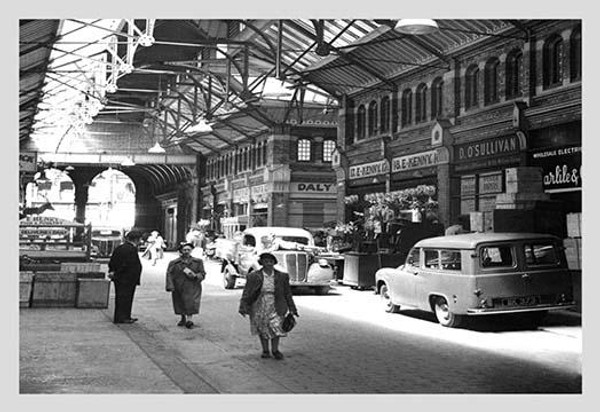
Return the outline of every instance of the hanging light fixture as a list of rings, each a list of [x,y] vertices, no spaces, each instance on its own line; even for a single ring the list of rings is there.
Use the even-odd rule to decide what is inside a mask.
[[[159,154],[164,153],[166,152],[164,148],[160,145],[158,141],[154,144],[154,146],[149,149],[148,152],[149,153]]]
[[[418,35],[429,34],[434,32],[438,30],[439,28],[435,20],[429,19],[401,19],[395,26],[395,30],[401,33],[413,35]]]

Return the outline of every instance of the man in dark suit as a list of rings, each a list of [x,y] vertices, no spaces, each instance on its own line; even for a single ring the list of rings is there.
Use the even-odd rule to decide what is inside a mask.
[[[138,252],[138,247],[142,236],[140,232],[136,231],[130,231],[125,237],[125,242],[117,247],[113,252],[108,265],[109,269],[109,273],[108,277],[114,282],[115,288],[115,306],[113,323],[134,323],[138,319],[131,317],[132,304],[136,286],[140,284],[140,279],[142,267]]]

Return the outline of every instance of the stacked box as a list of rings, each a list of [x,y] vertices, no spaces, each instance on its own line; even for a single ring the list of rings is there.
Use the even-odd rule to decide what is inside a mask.
[[[582,270],[582,238],[567,238],[562,240],[565,248],[565,253],[569,269],[574,270]]]
[[[107,308],[109,303],[110,281],[106,279],[101,279],[79,278],[77,284],[77,289],[76,308]]]
[[[31,298],[33,286],[34,276],[34,272],[26,272],[20,271],[20,280],[19,307],[29,307],[31,304]]]
[[[76,301],[77,277],[77,273],[49,272],[35,272],[35,280],[33,284],[33,291],[31,303],[31,307],[74,307]]]
[[[528,167],[521,167],[517,168],[510,168],[505,171],[506,181],[506,193],[543,193],[543,187],[542,172],[540,168]]]
[[[567,225],[567,236],[574,238],[581,238],[581,213],[569,213],[566,215]]]

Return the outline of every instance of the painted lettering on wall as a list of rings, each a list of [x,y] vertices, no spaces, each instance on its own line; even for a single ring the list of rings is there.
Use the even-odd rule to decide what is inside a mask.
[[[404,171],[421,168],[434,166],[438,164],[439,160],[439,156],[436,150],[394,158],[392,160],[392,172]]]
[[[334,184],[330,183],[297,183],[297,190],[300,192],[331,192],[333,188]]]
[[[369,177],[380,175],[389,172],[389,165],[387,160],[380,161],[353,166],[349,167],[349,179],[355,179]]]
[[[519,148],[518,138],[515,136],[509,136],[500,138],[490,139],[478,142],[460,145],[455,148],[455,161],[460,162],[471,161],[479,158],[502,155],[506,155],[518,152]]]

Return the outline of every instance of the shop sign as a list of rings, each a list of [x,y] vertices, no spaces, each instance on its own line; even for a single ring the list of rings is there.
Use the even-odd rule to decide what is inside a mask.
[[[19,152],[19,170],[23,172],[35,172],[37,169],[37,152]]]
[[[258,203],[262,203],[266,202],[267,195],[267,191],[265,183],[261,185],[253,186],[250,189],[250,194],[253,202]]]
[[[461,177],[461,196],[466,196],[475,195],[476,193],[476,178],[473,174],[472,176],[465,176]]]
[[[236,203],[247,203],[249,199],[248,200],[249,194],[249,189],[246,187],[242,188],[233,190],[233,202]]]
[[[430,151],[398,157],[392,159],[392,172],[400,172],[422,168],[436,166],[439,162],[439,156],[437,150],[432,150]]]
[[[304,182],[293,182],[292,185],[292,192],[307,193],[336,193],[336,187],[335,183],[326,183]]]
[[[479,176],[479,194],[486,194],[499,193],[503,192],[502,182],[503,176],[501,172],[500,173],[484,174]]]
[[[389,163],[385,160],[380,161],[368,163],[349,167],[349,179],[356,179],[370,177],[379,175],[384,174],[389,172]]]
[[[245,186],[247,186],[245,179],[240,179],[242,180],[237,180],[232,182],[231,185],[231,186],[235,191],[235,189],[239,189]]]
[[[545,192],[563,192],[581,190],[582,185],[581,166],[581,154],[582,150],[581,146],[569,146],[560,148],[540,150],[531,154],[531,165],[542,168],[543,178],[543,183]]]
[[[518,137],[514,135],[498,138],[488,139],[471,143],[456,145],[454,149],[454,159],[456,163],[460,163],[477,161],[483,159],[516,154],[518,153],[520,149]]]

